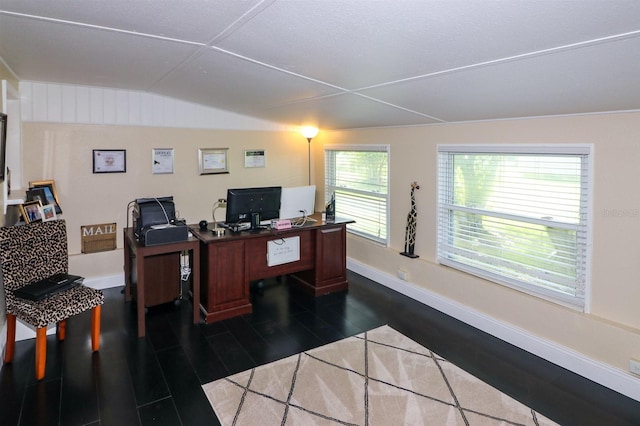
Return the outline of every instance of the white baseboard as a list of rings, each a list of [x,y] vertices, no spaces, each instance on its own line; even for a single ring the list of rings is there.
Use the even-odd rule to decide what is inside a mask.
[[[445,297],[425,289],[417,287],[390,274],[378,270],[355,260],[347,258],[347,268],[376,282],[446,314],[546,360],[640,402],[640,380],[621,370],[586,356],[569,348],[541,338],[511,324],[503,322]]]

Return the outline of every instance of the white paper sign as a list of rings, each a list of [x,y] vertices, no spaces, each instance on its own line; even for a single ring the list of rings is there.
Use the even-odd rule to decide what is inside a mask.
[[[249,150],[245,152],[245,162],[244,166],[247,168],[256,168],[265,167],[266,162],[265,161],[265,150]]]
[[[269,267],[286,263],[288,263],[300,260],[300,239],[299,235],[294,237],[284,238],[272,240],[267,242],[267,262]]]

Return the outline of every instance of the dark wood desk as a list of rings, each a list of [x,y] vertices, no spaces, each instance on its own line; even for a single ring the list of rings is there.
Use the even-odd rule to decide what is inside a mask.
[[[136,241],[132,228],[124,228],[124,260],[125,282],[125,301],[132,301],[132,288],[135,284],[136,290],[135,295],[137,306],[138,328],[138,337],[144,337],[146,333],[145,324],[145,307],[169,301],[164,287],[160,281],[168,281],[170,286],[175,283],[177,290],[180,283],[179,270],[179,253],[183,251],[191,251],[192,263],[192,284],[193,322],[197,324],[200,320],[200,243],[198,239],[190,238],[186,241],[149,246],[144,246]],[[132,261],[135,257],[135,269],[137,273],[137,282],[134,284]],[[168,273],[164,270],[165,266],[174,271]],[[171,259],[166,258],[178,258],[177,262]],[[174,273],[177,281],[170,275]]]
[[[196,224],[190,227],[192,232],[200,241],[201,264],[203,281],[201,303],[206,323],[212,322],[252,312],[252,306],[250,302],[250,282],[257,280],[288,274],[306,291],[316,296],[348,289],[346,274],[346,225],[352,221],[325,223],[319,220],[303,226],[286,230],[265,230],[254,233],[249,232],[233,233],[228,229],[223,236],[214,235],[210,230],[201,231]],[[289,237],[299,237],[299,259],[270,267],[267,260],[268,244],[271,241],[277,242]]]

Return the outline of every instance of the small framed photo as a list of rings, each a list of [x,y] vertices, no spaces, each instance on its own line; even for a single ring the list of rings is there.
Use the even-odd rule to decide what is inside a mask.
[[[200,175],[209,174],[216,174],[229,173],[228,168],[228,157],[227,159],[228,148],[199,148],[199,169]]]
[[[163,148],[152,148],[152,174],[172,174],[174,171],[174,149],[170,148],[165,149]]]
[[[41,204],[40,201],[28,201],[20,205],[20,212],[25,223],[29,224],[41,221],[42,217],[40,211]]]
[[[36,200],[41,202],[41,205],[45,205],[49,204],[53,204],[57,215],[62,214],[62,212],[54,180],[45,180],[41,181],[29,181],[29,190],[27,190],[27,201],[32,201]]]
[[[41,220],[44,222],[54,220],[58,219],[57,218],[56,212],[55,210],[55,206],[51,204],[47,204],[39,207],[40,214],[41,216]]]
[[[117,150],[110,149],[106,150],[93,150],[93,173],[126,173],[126,150],[120,149]]]
[[[261,168],[265,167],[266,163],[266,155],[264,149],[258,149],[254,150],[244,150],[244,168]]]
[[[26,191],[26,200],[29,201],[40,201],[42,205],[49,204],[46,197],[46,193],[44,188],[40,187],[33,187],[35,188],[31,188]]]

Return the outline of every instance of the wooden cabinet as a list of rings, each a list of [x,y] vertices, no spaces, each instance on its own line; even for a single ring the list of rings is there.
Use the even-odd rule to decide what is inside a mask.
[[[202,271],[201,275],[204,279],[206,284],[202,289],[201,302],[205,311],[205,321],[210,322],[248,313],[253,310],[249,301],[249,287],[245,272],[246,265],[245,248],[245,240],[231,240],[221,244],[211,244],[201,247],[202,264]]]
[[[191,295],[193,300],[193,323],[199,323],[200,316],[200,241],[194,238],[190,238],[186,241],[149,246],[145,246],[136,241],[132,228],[124,228],[124,235],[125,302],[136,299],[138,323],[138,337],[145,337],[145,307],[157,305],[175,300],[180,290],[180,252],[189,251],[193,260],[192,269]]]
[[[179,253],[167,253],[143,258],[143,267],[145,270],[145,276],[146,284],[144,290],[145,294],[144,303],[144,307],[150,307],[174,301],[180,297],[180,262]],[[134,300],[138,299],[135,290],[132,294]],[[133,285],[137,287],[137,279]],[[137,267],[136,271],[135,275],[137,276]]]
[[[343,224],[342,226],[329,226],[316,229],[315,233],[314,262],[312,269],[303,270],[292,275],[306,291],[317,296],[348,289],[348,283],[346,277],[346,228]]]
[[[319,221],[307,226],[283,231],[233,234],[228,231],[225,235],[217,236],[208,231],[202,231],[196,226],[191,226],[191,231],[200,241],[200,247],[203,283],[201,300],[206,322],[212,322],[252,312],[249,290],[250,282],[261,279],[290,274],[304,290],[316,296],[347,289],[346,266],[346,222],[334,224],[326,224]],[[299,238],[299,259],[269,267],[267,257],[269,241],[276,242],[295,237]]]

